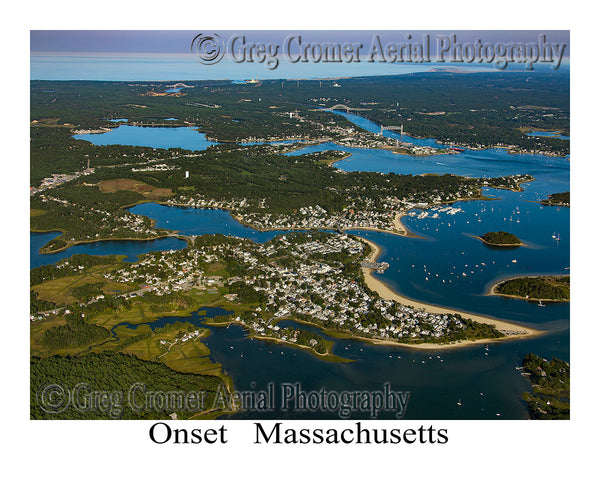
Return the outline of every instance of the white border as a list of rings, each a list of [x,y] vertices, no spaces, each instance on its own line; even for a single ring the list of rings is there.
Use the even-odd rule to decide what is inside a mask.
[[[457,2],[407,2],[326,4],[318,1],[286,2],[223,2],[207,6],[204,2],[96,2],[54,1],[13,4],[6,12],[2,43],[7,54],[2,77],[5,108],[2,117],[4,175],[10,189],[4,197],[5,229],[2,250],[5,254],[3,282],[4,301],[9,307],[4,315],[5,379],[2,398],[5,438],[4,457],[14,472],[50,478],[104,478],[108,477],[165,478],[182,475],[256,476],[262,478],[374,477],[380,475],[461,478],[502,478],[535,474],[537,478],[562,478],[578,471],[595,471],[594,465],[597,392],[593,342],[598,317],[592,273],[597,265],[592,248],[596,218],[593,200],[599,161],[591,143],[597,136],[597,78],[593,69],[597,47],[595,15],[563,2],[502,2],[489,4]],[[486,421],[396,422],[393,427],[428,425],[449,429],[450,442],[443,446],[400,445],[392,446],[332,446],[270,447],[252,444],[247,438],[253,438],[253,422],[225,422],[232,435],[227,446],[157,446],[148,442],[148,422],[34,422],[29,419],[28,322],[27,274],[22,263],[28,256],[28,169],[29,29],[298,29],[307,27],[313,29],[571,29],[572,109],[572,263],[573,278],[572,327],[572,420],[567,422]],[[328,422],[288,422],[305,426]],[[209,428],[206,422],[192,427]]]

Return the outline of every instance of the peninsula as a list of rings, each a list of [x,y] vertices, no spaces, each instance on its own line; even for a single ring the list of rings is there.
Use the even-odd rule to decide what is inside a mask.
[[[563,192],[561,193],[550,194],[547,199],[543,200],[540,202],[542,205],[553,206],[561,206],[570,207],[570,192]]]

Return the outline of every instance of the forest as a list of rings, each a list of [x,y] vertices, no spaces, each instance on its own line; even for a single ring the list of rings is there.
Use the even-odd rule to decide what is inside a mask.
[[[141,360],[132,355],[108,352],[96,354],[91,353],[78,356],[53,356],[44,358],[32,357],[30,365],[31,380],[30,407],[30,418],[38,419],[168,419],[170,414],[176,412],[180,418],[186,418],[213,405],[216,391],[225,384],[217,376],[182,373],[171,369],[161,363]],[[190,411],[159,408],[146,402],[143,393],[148,391],[181,393],[206,392],[205,407]],[[43,404],[42,391],[50,384],[58,385],[66,391],[71,392],[78,387],[80,395],[79,402],[72,401],[61,411],[54,413]],[[107,406],[103,409],[101,403],[94,404],[86,393],[106,392],[114,402],[104,402]],[[142,388],[132,388],[139,384]],[[128,398],[131,391],[134,397]]]
[[[73,348],[99,342],[110,337],[110,332],[103,327],[86,322],[80,313],[75,312],[64,315],[67,324],[51,328],[45,331],[41,343],[51,351],[58,349]]]

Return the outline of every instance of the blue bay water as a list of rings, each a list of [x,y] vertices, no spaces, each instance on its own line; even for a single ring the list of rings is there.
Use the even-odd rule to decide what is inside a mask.
[[[168,206],[155,203],[142,203],[129,209],[132,213],[146,216],[156,221],[157,227],[175,230],[185,235],[222,234],[246,238],[258,243],[263,243],[273,238],[284,231],[280,230],[273,230],[262,232],[241,224],[227,212],[219,209],[204,209],[188,207]]]
[[[318,391],[323,388],[328,392],[359,391],[370,392],[381,391],[385,383],[389,382],[393,390],[411,393],[404,419],[525,419],[528,415],[520,394],[530,389],[528,380],[516,370],[525,354],[534,351],[549,358],[560,353],[560,347],[569,343],[568,331],[562,330],[549,335],[528,340],[517,340],[489,345],[489,351],[483,345],[452,350],[443,349],[423,351],[391,346],[374,346],[353,340],[339,340],[323,335],[334,342],[333,353],[353,362],[337,363],[326,362],[305,351],[286,345],[249,340],[241,326],[232,325],[228,328],[202,325],[202,318],[192,313],[192,317],[165,317],[158,320],[162,324],[184,321],[209,328],[211,335],[204,340],[211,352],[210,356],[213,361],[222,364],[225,372],[233,377],[236,391],[264,391],[271,381],[275,387],[277,400],[281,398],[281,385],[298,383],[303,391]],[[291,410],[284,412],[278,404],[273,412],[241,412],[233,417],[243,419],[278,418],[340,418],[338,411],[310,413]],[[369,413],[354,412],[351,419],[371,418]],[[394,418],[394,412],[381,412],[374,418]],[[315,330],[286,320],[282,325]]]
[[[52,264],[76,254],[85,254],[102,256],[107,255],[126,255],[124,261],[131,262],[137,262],[138,256],[152,251],[178,250],[187,247],[187,242],[176,238],[170,237],[153,240],[142,240],[138,241],[126,240],[109,240],[77,245],[55,253],[45,254],[39,253],[40,248],[56,237],[60,235],[60,232],[48,232],[42,233],[30,232],[30,268],[34,268],[39,266]]]

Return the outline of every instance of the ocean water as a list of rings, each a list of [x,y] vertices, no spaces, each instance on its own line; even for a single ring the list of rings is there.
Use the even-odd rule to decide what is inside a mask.
[[[400,63],[362,62],[339,63],[325,62],[292,63],[288,61],[281,61],[276,69],[267,68],[265,63],[253,62],[235,63],[227,55],[218,64],[206,65],[201,63],[190,53],[173,54],[99,53],[77,53],[73,54],[53,53],[32,53],[30,57],[30,80],[91,80],[114,81],[173,81],[214,80],[241,81],[251,79],[299,79],[336,78],[369,75],[394,75],[427,72],[437,67],[449,67],[444,64],[414,64]],[[471,72],[497,72],[498,70],[490,66],[450,65]],[[189,44],[185,44],[183,52],[189,52]]]

